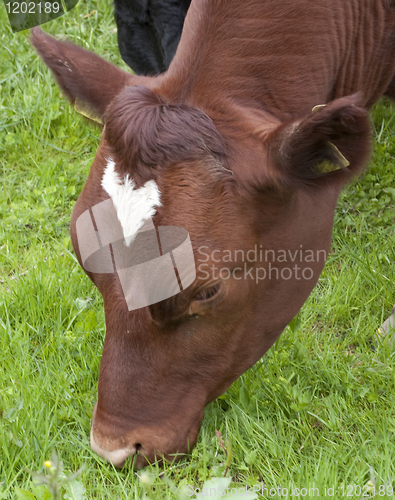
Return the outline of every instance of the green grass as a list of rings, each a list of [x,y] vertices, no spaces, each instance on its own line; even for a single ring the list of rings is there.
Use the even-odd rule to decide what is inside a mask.
[[[336,212],[332,251],[319,283],[298,316],[265,357],[231,386],[223,396],[207,407],[198,442],[190,457],[172,465],[147,467],[151,475],[140,480],[133,469],[118,471],[98,458],[89,448],[89,434],[93,406],[96,399],[100,354],[105,333],[102,299],[74,259],[68,231],[72,208],[84,184],[99,141],[99,129],[89,126],[63,99],[50,74],[29,45],[27,33],[11,34],[4,7],[0,5],[0,426],[0,499],[24,498],[17,488],[32,491],[31,478],[26,469],[42,472],[54,449],[69,472],[86,465],[79,478],[89,499],[141,499],[146,493],[156,499],[177,498],[172,488],[201,487],[205,480],[224,474],[226,456],[214,431],[219,430],[232,448],[230,474],[236,484],[251,486],[262,482],[268,488],[317,487],[325,499],[325,487],[335,487],[335,498],[343,498],[341,486],[346,486],[344,498],[362,498],[361,490],[373,476],[376,486],[395,485],[395,350],[389,341],[381,341],[373,352],[370,338],[390,312],[395,294],[393,263],[395,259],[394,213],[395,199],[395,111],[388,102],[381,102],[373,112],[376,134],[375,154],[366,176],[345,189]],[[118,54],[111,2],[84,0],[69,14],[44,26],[52,34],[61,34],[125,68]],[[297,498],[283,493],[259,498]],[[377,494],[375,498],[393,498]]]

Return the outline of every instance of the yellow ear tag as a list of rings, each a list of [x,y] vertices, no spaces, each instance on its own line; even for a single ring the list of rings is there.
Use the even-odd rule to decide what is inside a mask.
[[[317,165],[316,164],[315,170],[318,172],[323,174],[328,173],[346,168],[350,165],[350,163],[333,143],[328,141],[328,145],[329,144],[333,150],[335,158],[335,161],[325,160]]]
[[[324,108],[325,106],[326,108],[326,104],[319,104],[321,105],[317,105],[312,108],[312,113],[314,113],[320,109]]]
[[[80,114],[98,123],[103,124],[102,118],[101,117],[99,113],[86,103],[76,98],[74,105],[74,109]]]
[[[339,150],[332,142],[329,142],[330,145],[333,149],[335,153],[336,159],[339,164],[339,168],[345,168],[349,166],[351,164],[350,163]]]

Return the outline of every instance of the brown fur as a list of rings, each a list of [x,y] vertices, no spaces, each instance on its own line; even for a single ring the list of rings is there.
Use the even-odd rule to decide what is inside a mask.
[[[171,104],[142,85],[136,87],[126,87],[112,102],[105,114],[106,134],[107,139],[114,151],[117,159],[121,161],[125,174],[133,167],[132,174],[145,181],[153,177],[152,169],[203,158],[207,156],[218,162],[225,157],[225,146],[222,138],[208,116],[198,109],[182,104]]]
[[[117,275],[87,273],[103,295],[106,319],[106,336],[100,370],[98,402],[94,410],[92,433],[100,454],[127,448],[129,454],[135,454],[138,467],[157,456],[171,459],[187,452],[196,441],[204,406],[215,398],[268,350],[303,304],[318,280],[326,258],[318,258],[308,264],[300,252],[303,248],[318,256],[329,251],[336,200],[344,183],[360,172],[368,160],[371,140],[368,109],[384,93],[395,97],[395,10],[391,0],[245,0],[194,0],[189,8],[178,50],[167,72],[153,79],[129,75],[86,51],[33,30],[32,41],[70,100],[80,99],[100,113],[106,124],[87,182],[75,206],[71,223],[71,236],[77,256],[81,262],[76,231],[76,221],[81,214],[107,197],[100,184],[107,158],[114,157],[118,174],[130,174],[139,185],[154,177],[161,193],[161,205],[153,218],[155,226],[179,226],[188,230],[194,250],[198,276],[192,285],[177,296],[129,313]],[[293,259],[256,261],[244,257],[255,248],[274,256],[281,252],[289,252]],[[311,276],[298,277],[296,267],[288,280],[290,265],[311,270]],[[259,281],[250,279],[248,273],[266,273],[266,278]],[[332,172],[322,173],[321,164],[342,167]],[[340,153],[351,163],[344,169]],[[320,104],[328,104],[314,113],[312,108]],[[269,274],[274,263],[277,271]]]

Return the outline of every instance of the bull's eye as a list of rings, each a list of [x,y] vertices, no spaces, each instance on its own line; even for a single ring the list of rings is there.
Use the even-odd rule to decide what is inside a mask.
[[[221,287],[221,283],[216,283],[216,284],[200,291],[193,297],[193,300],[198,301],[206,301],[215,297],[219,294]]]

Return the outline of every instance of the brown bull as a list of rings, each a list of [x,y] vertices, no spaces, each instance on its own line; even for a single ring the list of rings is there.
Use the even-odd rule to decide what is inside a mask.
[[[152,78],[129,75],[95,55],[69,43],[59,42],[35,28],[31,40],[70,101],[92,108],[105,122],[101,141],[86,184],[74,208],[71,224],[72,242],[81,264],[104,297],[106,335],[99,377],[98,400],[93,413],[91,445],[97,453],[119,467],[132,455],[140,467],[157,456],[170,459],[187,452],[196,442],[204,408],[267,351],[301,307],[318,280],[330,245],[335,205],[342,186],[362,169],[369,157],[371,137],[368,109],[384,94],[395,94],[395,9],[388,0],[193,0],[175,58],[165,74]],[[190,235],[197,275],[191,284],[166,299],[132,309],[119,273],[89,271],[82,253],[77,227],[82,214],[93,214],[96,206],[111,198],[125,236],[135,237],[148,220],[156,229],[167,226],[184,228]],[[136,298],[140,289],[125,279]]]

